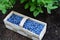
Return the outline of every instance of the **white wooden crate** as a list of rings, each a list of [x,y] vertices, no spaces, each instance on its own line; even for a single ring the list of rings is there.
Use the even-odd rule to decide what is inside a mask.
[[[11,11],[6,17],[3,21],[4,21],[6,28],[7,28],[16,32],[20,34],[30,38],[34,40],[42,40],[43,37],[46,31],[46,28],[47,24],[45,22],[39,21],[35,19],[29,17],[21,14],[14,11]],[[24,24],[27,19],[29,19],[37,22],[41,24],[44,24],[45,25],[43,29],[40,34],[41,35],[38,35],[24,28],[23,27]],[[19,15],[17,16],[22,16],[23,18],[19,25],[19,26],[8,21],[7,20],[12,14]]]

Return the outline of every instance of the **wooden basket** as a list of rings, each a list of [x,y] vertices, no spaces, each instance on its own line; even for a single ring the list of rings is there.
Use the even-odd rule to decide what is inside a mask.
[[[34,40],[42,40],[43,37],[46,31],[46,28],[47,24],[41,21],[39,21],[35,19],[29,17],[21,14],[14,11],[11,11],[6,17],[3,21],[4,21],[6,28],[7,28],[16,32],[20,34],[30,38]],[[42,30],[39,35],[36,34],[24,28],[23,27],[23,26],[27,19],[29,19],[37,22],[41,24],[44,24],[44,26]],[[13,14],[23,17],[23,18],[20,23],[19,26],[8,21],[6,20],[9,18],[10,18],[12,14]]]

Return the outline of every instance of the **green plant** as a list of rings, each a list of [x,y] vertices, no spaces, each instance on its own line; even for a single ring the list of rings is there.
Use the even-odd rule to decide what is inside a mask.
[[[36,17],[39,13],[43,13],[42,7],[45,7],[46,8],[48,13],[51,14],[51,10],[58,8],[58,7],[60,4],[59,5],[60,1],[60,0],[20,0],[21,3],[25,3],[24,2],[26,3],[24,7],[26,8],[24,9],[26,9],[30,8],[30,12],[33,12],[33,15]],[[4,15],[6,13],[7,9],[9,9],[13,8],[14,3],[15,5],[16,0],[0,0],[0,9]]]
[[[39,13],[43,13],[42,7],[45,7],[46,8],[48,13],[51,14],[51,10],[58,8],[59,5],[58,5],[60,1],[60,0],[20,0],[20,3],[25,3],[23,2],[27,3],[25,5],[25,9],[26,9],[30,8],[30,12],[33,12],[33,15],[36,17]]]
[[[0,0],[0,9],[4,15],[6,13],[7,9],[11,9],[15,3],[15,0]]]

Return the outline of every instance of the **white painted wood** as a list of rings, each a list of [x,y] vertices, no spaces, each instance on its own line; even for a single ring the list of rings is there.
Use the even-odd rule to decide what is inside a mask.
[[[22,28],[25,22],[29,17],[24,17],[20,23],[21,24],[19,24]]]

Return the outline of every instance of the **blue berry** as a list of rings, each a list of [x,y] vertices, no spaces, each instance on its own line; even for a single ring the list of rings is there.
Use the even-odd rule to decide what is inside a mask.
[[[26,29],[27,29],[32,32],[39,35],[42,30],[44,26],[44,25],[34,21],[29,19],[28,18],[26,22],[25,22],[23,27]]]
[[[21,21],[23,17],[13,14],[12,14],[10,18],[9,18],[6,20],[14,24],[19,25],[19,24]]]

